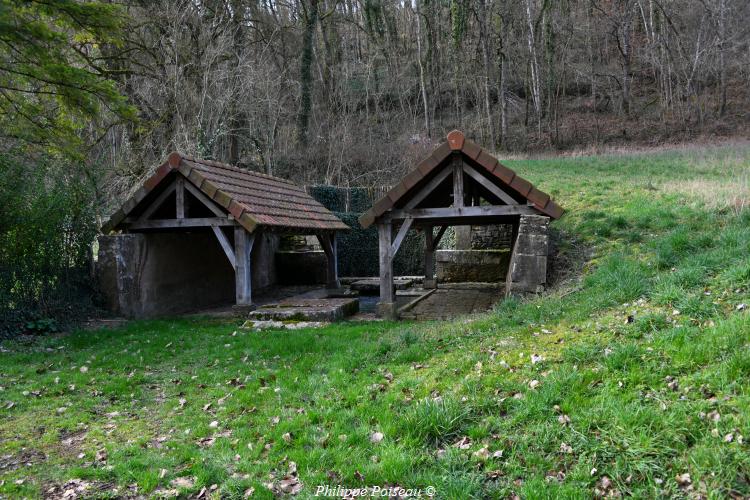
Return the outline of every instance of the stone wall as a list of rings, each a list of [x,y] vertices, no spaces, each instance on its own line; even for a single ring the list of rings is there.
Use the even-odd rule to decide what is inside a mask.
[[[497,225],[471,226],[471,249],[479,250],[488,249],[510,249],[512,242],[513,225],[509,224],[495,224]]]
[[[517,239],[515,243],[506,281],[506,295],[523,295],[529,293],[538,293],[543,291],[546,283],[547,262],[549,249],[549,238],[548,233],[549,217],[536,215],[522,215],[520,219]]]
[[[483,282],[501,282],[505,280],[510,260],[510,249],[504,250],[436,250],[436,270],[438,283]]]
[[[235,304],[235,276],[234,271],[213,233],[209,231],[186,232],[125,234],[100,236],[97,266],[100,288],[110,310],[119,315],[138,318],[160,316],[198,310],[214,306]],[[259,233],[256,237],[252,254],[252,285],[254,293],[275,283],[276,277],[273,258],[278,244],[278,236]]]

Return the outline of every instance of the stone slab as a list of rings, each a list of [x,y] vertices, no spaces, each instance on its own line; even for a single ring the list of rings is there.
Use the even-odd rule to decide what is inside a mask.
[[[436,271],[438,282],[442,283],[449,282],[503,282],[506,278],[511,252],[507,250],[437,250],[436,255]]]
[[[368,278],[353,282],[350,286],[351,290],[356,291],[363,295],[379,295],[380,291],[380,279],[376,277],[372,278]],[[394,286],[396,290],[403,290],[408,288],[414,284],[414,280],[410,278],[394,278]]]
[[[358,312],[359,308],[359,300],[355,298],[331,298],[323,299],[289,298],[276,303],[264,305],[247,315],[252,320],[300,321],[332,322],[341,320]]]

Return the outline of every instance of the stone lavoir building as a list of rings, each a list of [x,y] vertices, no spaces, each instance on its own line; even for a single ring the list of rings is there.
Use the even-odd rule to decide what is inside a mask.
[[[109,307],[115,313],[129,317],[145,317],[176,313],[232,304],[248,309],[253,307],[253,292],[276,284],[278,277],[277,249],[282,235],[315,235],[325,253],[326,287],[339,288],[336,234],[350,228],[299,187],[285,180],[216,162],[196,159],[173,153],[103,226],[99,242],[97,269],[101,289]]]
[[[424,288],[436,288],[436,252],[438,259],[438,280],[462,269],[470,269],[485,276],[462,275],[465,280],[483,281],[492,273],[505,273],[505,294],[512,295],[541,292],[545,285],[549,248],[548,221],[561,217],[563,210],[549,196],[518,175],[476,144],[466,139],[462,133],[455,130],[449,133],[445,142],[359,218],[363,228],[375,224],[379,234],[380,290],[379,311],[386,317],[398,317],[393,281],[393,258],[411,228],[425,233],[424,261],[425,265]],[[471,239],[483,240],[482,232],[472,228],[494,226],[499,234],[488,237],[507,241],[508,253],[475,252]],[[452,251],[436,249],[448,226],[456,228],[456,249]]]

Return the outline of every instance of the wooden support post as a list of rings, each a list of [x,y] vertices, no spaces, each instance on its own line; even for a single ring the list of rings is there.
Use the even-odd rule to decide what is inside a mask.
[[[235,251],[234,251],[236,263],[235,271],[236,291],[236,306],[252,306],[251,265],[251,256],[255,235],[247,232],[243,227],[236,226],[234,232],[235,242]]]
[[[380,301],[378,305],[378,311],[381,316],[388,319],[397,319],[397,313],[394,295],[393,270],[393,259],[391,253],[392,225],[386,222],[378,224],[379,242],[380,293]]]
[[[336,234],[335,233],[318,233],[316,236],[327,257],[327,277],[326,288],[331,289],[336,289],[340,288],[340,282],[338,277],[337,248]]]
[[[453,208],[459,208],[464,206],[464,194],[463,163],[460,157],[456,157],[453,162]]]
[[[425,254],[424,258],[425,266],[425,273],[423,285],[423,289],[432,289],[436,288],[435,269],[435,246],[432,226],[427,226],[425,229]]]
[[[176,180],[176,219],[185,219],[185,180],[183,176],[178,176]]]

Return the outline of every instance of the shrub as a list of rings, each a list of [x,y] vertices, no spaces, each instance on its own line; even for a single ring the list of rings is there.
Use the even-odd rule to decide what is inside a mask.
[[[308,189],[311,196],[337,215],[351,230],[340,234],[337,239],[339,262],[339,272],[341,276],[375,276],[379,274],[378,238],[377,227],[373,225],[365,229],[359,223],[359,217],[368,210],[381,191],[364,188],[342,188],[331,186],[313,186]],[[417,275],[423,272],[424,235],[412,230],[403,241],[394,261],[394,275]],[[344,211],[348,207],[350,211]]]
[[[93,188],[83,175],[77,175],[75,166],[49,157],[36,158],[32,160],[10,153],[0,158],[0,205],[4,208],[0,212],[0,336],[26,331],[41,333],[55,330],[71,318],[86,311],[80,304],[90,304],[90,246],[96,234]]]

